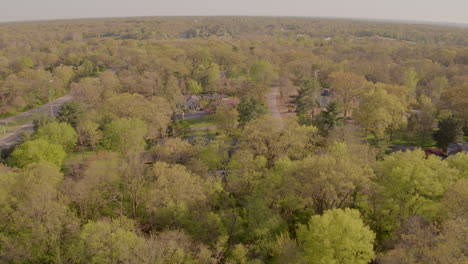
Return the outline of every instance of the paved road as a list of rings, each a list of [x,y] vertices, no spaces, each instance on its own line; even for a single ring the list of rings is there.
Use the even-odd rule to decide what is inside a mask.
[[[37,107],[30,110],[14,116],[0,120],[0,125],[15,124],[19,125],[19,127],[5,135],[0,134],[0,149],[10,147],[18,143],[21,139],[21,134],[33,131],[34,127],[31,118],[31,116],[39,114],[45,114],[50,115],[51,107],[54,115],[57,115],[62,105],[71,100],[73,95],[68,94],[55,100],[48,104]],[[2,129],[0,127],[0,133],[2,133]]]
[[[50,112],[50,108],[51,108],[50,104],[46,104],[32,109],[23,113],[0,120],[0,125],[1,125],[14,122],[19,120],[23,118],[26,118],[34,114],[43,113],[49,114]],[[55,100],[51,102],[52,108],[55,116],[57,114],[63,104],[71,100],[72,98],[72,94],[68,94]]]
[[[5,135],[0,138],[0,150],[6,148],[13,146],[21,140],[21,135],[28,132],[33,131],[34,127],[33,123],[31,122],[30,122]]]
[[[275,118],[279,120],[278,125],[283,129],[284,125],[277,102],[278,99],[280,95],[280,89],[279,82],[275,80],[273,83],[268,96],[268,104],[271,115]]]

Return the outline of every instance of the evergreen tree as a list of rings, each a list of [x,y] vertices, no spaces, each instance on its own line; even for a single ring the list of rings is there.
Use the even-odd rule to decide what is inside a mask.
[[[439,124],[439,130],[434,133],[434,138],[437,142],[437,146],[440,148],[446,149],[449,144],[454,143],[461,143],[463,139],[464,134],[463,129],[463,122],[459,119],[453,116],[447,118],[440,121]]]
[[[296,112],[300,119],[302,123],[310,123],[310,115],[314,108],[317,107],[317,94],[320,88],[318,81],[313,79],[303,81],[303,82],[298,90],[298,94],[291,97],[290,103],[296,105]]]
[[[239,117],[239,123],[244,124],[248,122],[264,115],[267,111],[267,110],[266,106],[254,98],[249,98],[243,97],[245,98],[242,98],[240,103],[238,107]]]
[[[342,119],[337,116],[341,113],[339,106],[336,102],[332,102],[327,106],[326,110],[321,111],[321,112],[315,121],[315,124],[319,129],[322,135],[326,136],[329,132],[339,125],[341,120]]]

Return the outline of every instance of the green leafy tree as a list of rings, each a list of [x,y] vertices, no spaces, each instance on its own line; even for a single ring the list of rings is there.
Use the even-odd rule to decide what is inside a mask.
[[[162,162],[156,162],[150,175],[149,183],[145,184],[146,188],[141,200],[143,201],[148,213],[153,216],[154,221],[148,222],[148,225],[153,228],[164,228],[168,226],[187,227],[193,223],[190,217],[191,210],[197,210],[202,211],[207,201],[207,194],[205,182],[202,178],[194,174],[181,165],[172,165]]]
[[[220,82],[221,74],[219,65],[215,63],[211,63],[211,64],[208,70],[207,77],[207,83],[206,90],[210,92],[218,92],[220,89]]]
[[[144,263],[154,263],[158,264],[163,263],[218,263],[219,258],[214,257],[222,252],[211,252],[207,246],[196,242],[191,239],[191,237],[182,231],[170,231],[157,232],[159,233],[151,237],[146,240],[146,246],[142,248],[138,252],[138,258],[131,264]]]
[[[409,219],[402,231],[398,241],[394,248],[379,258],[378,262],[385,264],[392,264],[396,263],[401,264],[428,263],[465,263],[468,259],[465,253],[468,248],[467,243],[468,230],[467,226],[468,222],[465,218],[461,218],[445,221],[437,226],[417,219]]]
[[[174,136],[187,136],[190,132],[191,129],[190,126],[189,122],[186,120],[176,120],[173,124],[173,126],[172,127]]]
[[[308,263],[327,264],[366,264],[373,260],[375,256],[373,249],[373,243],[375,239],[375,234],[363,222],[360,217],[359,211],[347,208],[345,209],[336,209],[325,211],[323,215],[318,215],[312,216],[307,225],[300,225],[297,232],[298,236],[298,241],[302,248],[304,260]]]
[[[447,148],[449,144],[454,143],[462,143],[464,134],[463,129],[463,122],[459,119],[453,116],[452,116],[439,121],[439,128],[434,134],[434,138],[436,141],[438,147],[445,149]]]
[[[249,121],[256,119],[262,116],[267,113],[267,107],[256,99],[251,97],[243,97],[240,102],[238,106],[239,117],[239,121],[241,124],[245,124]]]
[[[378,236],[379,241],[394,235],[394,231],[398,229],[403,221],[408,218],[413,216],[420,215],[429,219],[437,216],[440,199],[447,189],[449,185],[455,182],[458,178],[459,174],[457,170],[449,167],[448,163],[433,155],[427,157],[423,151],[419,150],[414,151],[400,152],[394,153],[386,157],[376,165],[375,169],[377,186],[373,188],[370,197],[370,202],[375,205],[371,207],[368,215],[372,221],[372,225]]]
[[[102,143],[105,148],[111,150],[118,151],[122,153],[133,150],[141,150],[145,145],[144,139],[147,132],[147,128],[146,123],[142,121],[137,119],[127,119],[123,118],[121,119],[113,120],[105,127],[104,132],[104,138]]]
[[[75,73],[72,66],[59,66],[54,69],[54,77],[59,79],[64,87],[68,87],[70,84],[75,75]]]
[[[21,59],[20,57],[19,65],[21,69],[30,69],[34,67],[34,62],[31,57],[22,57]]]
[[[79,236],[79,240],[72,246],[70,255],[75,263],[91,263],[95,264],[118,263],[135,263],[135,259],[137,258],[137,252],[145,245],[145,240],[134,233],[129,226],[122,225],[115,221],[109,223],[101,221],[89,221],[83,228]]]
[[[409,68],[409,69],[405,71],[403,79],[404,85],[409,88],[410,92],[410,94],[414,95],[416,93],[417,85],[419,81],[419,77],[414,68]]]
[[[229,151],[230,147],[229,143],[221,139],[217,139],[204,146],[201,151],[199,155],[200,158],[210,169],[219,170],[225,169],[229,160]]]
[[[63,179],[63,175],[57,167],[47,161],[29,165],[22,169],[8,172],[0,169],[0,262],[5,263],[58,263],[65,258],[66,245],[70,243],[72,238],[79,227],[79,222],[68,208],[67,203],[59,189]]]
[[[231,135],[234,131],[237,125],[238,120],[239,118],[239,114],[236,108],[236,107],[229,105],[221,105],[216,109],[216,113],[214,114],[213,118],[218,127],[219,128],[224,131],[229,135]]]
[[[464,176],[466,177],[461,179],[451,185],[446,192],[442,200],[441,214],[444,219],[468,219],[468,177]]]
[[[431,98],[434,102],[438,102],[440,100],[441,96],[446,88],[448,87],[449,83],[448,79],[444,76],[435,77],[435,78],[429,82],[428,87],[427,96],[430,96]]]
[[[177,137],[175,138],[168,138],[164,143],[154,146],[150,151],[152,155],[154,160],[160,161],[168,163],[176,163],[183,164],[188,162],[189,160],[195,153],[194,147],[187,141]]]
[[[343,208],[356,204],[359,199],[370,186],[373,175],[369,162],[352,152],[352,149],[344,143],[337,143],[329,148],[326,152],[319,155],[310,156],[298,161],[293,162],[291,168],[285,172],[292,176],[291,179],[296,182],[294,189],[299,194],[310,202],[309,206],[315,209],[316,212],[321,213],[326,210],[337,208]]]
[[[416,126],[412,127],[417,131],[415,131],[420,143],[419,144],[421,147],[425,145],[427,141],[430,137],[433,132],[435,122],[435,118],[436,108],[430,97],[424,96],[423,94],[420,98],[420,112],[416,116]]]
[[[345,118],[349,116],[350,112],[355,106],[355,100],[359,95],[363,93],[363,89],[366,84],[366,81],[364,77],[350,72],[332,72],[329,77],[329,81],[332,89],[337,95],[342,104]]]
[[[388,93],[383,89],[379,87],[376,87],[361,97],[358,109],[354,114],[355,119],[364,126],[367,135],[368,131],[373,134],[375,138],[381,138],[387,129],[402,126],[406,120],[404,115],[406,110],[397,97]]]
[[[203,88],[197,81],[192,79],[187,82],[187,91],[192,94],[199,94],[203,92]]]
[[[123,118],[138,119],[144,121],[148,130],[147,138],[154,141],[164,136],[171,121],[172,106],[170,104],[166,99],[155,96],[149,100],[139,94],[122,93],[108,98],[104,103],[105,110],[114,118]]]
[[[250,76],[254,83],[261,86],[268,86],[270,85],[273,78],[274,72],[273,65],[272,67],[271,63],[265,60],[260,60],[252,65],[250,69]]]
[[[96,123],[90,120],[86,120],[84,121],[80,121],[77,125],[76,129],[78,136],[79,145],[82,147],[87,146],[91,147],[91,149],[95,150],[99,142],[102,138],[103,137],[102,132],[99,128],[99,124]]]
[[[468,179],[468,153],[461,152],[445,160],[448,162],[449,166],[458,170],[460,176],[458,177]]]
[[[48,161],[54,164],[60,168],[66,156],[66,153],[61,145],[50,143],[48,141],[41,139],[35,139],[37,140],[27,141],[20,145],[14,150],[9,159],[9,163],[13,166],[22,168],[29,164],[36,163],[42,161]]]
[[[78,139],[78,135],[70,124],[66,123],[61,123],[54,122],[46,124],[38,129],[36,134],[36,138],[45,140],[51,143],[60,145],[67,151],[71,151],[76,144]]]
[[[75,101],[71,101],[64,104],[61,108],[57,116],[57,120],[60,122],[64,122],[69,123],[72,127],[76,128],[79,118],[83,115],[84,111],[84,107],[79,103]]]
[[[120,188],[122,183],[119,167],[121,163],[116,153],[101,152],[88,157],[89,162],[83,164],[87,168],[83,171],[79,171],[76,178],[67,177],[64,183],[64,189],[70,198],[71,202],[76,206],[78,215],[83,219],[95,220],[102,216],[109,217],[117,217],[122,213],[121,210],[124,205],[122,201],[123,196]]]
[[[84,77],[90,77],[95,76],[97,72],[97,68],[95,64],[91,61],[90,60],[86,60],[78,67],[78,71],[77,72],[79,76]]]

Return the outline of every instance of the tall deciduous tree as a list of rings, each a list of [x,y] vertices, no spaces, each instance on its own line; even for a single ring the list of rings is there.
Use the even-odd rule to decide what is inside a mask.
[[[46,124],[38,129],[36,134],[36,138],[45,140],[51,143],[60,145],[65,149],[63,150],[71,151],[74,146],[76,145],[78,136],[77,134],[71,125],[67,123],[61,123],[54,122]]]
[[[357,155],[353,154],[346,144],[342,143],[338,143],[334,145],[324,154],[307,157],[305,159],[293,162],[289,172],[293,179],[298,182],[297,191],[302,197],[310,199],[312,207],[319,213],[330,209],[347,207],[357,203],[359,196],[369,189],[373,173],[367,161],[362,159]]]
[[[458,179],[459,175],[457,170],[449,167],[447,163],[435,156],[426,157],[425,153],[419,149],[415,151],[398,152],[386,157],[378,163],[375,169],[377,186],[373,189],[371,197],[371,202],[376,206],[372,206],[369,215],[374,222],[372,223],[373,229],[378,233],[379,240],[392,236],[394,231],[400,226],[401,222],[409,217],[417,215],[423,215],[428,218],[437,216],[437,207],[440,203],[440,198],[445,192],[450,184],[454,182]]]
[[[79,223],[67,206],[64,198],[59,189],[63,179],[63,175],[56,166],[48,162],[41,162],[29,165],[17,172],[10,172],[0,171],[0,195],[7,195],[1,196],[0,203],[0,262],[7,263],[57,263],[65,259],[66,244],[71,243],[71,239],[79,227]]]
[[[226,104],[219,106],[216,110],[216,112],[213,117],[218,127],[229,135],[231,135],[234,131],[237,125],[239,117],[239,114],[235,106],[227,105]]]
[[[220,89],[220,82],[221,74],[219,65],[215,63],[211,63],[211,64],[208,70],[207,76],[207,80],[206,91],[211,92],[218,92]]]
[[[35,139],[37,140],[27,141],[20,145],[14,150],[9,159],[9,163],[14,166],[22,168],[29,164],[36,163],[42,161],[48,161],[54,164],[60,168],[66,156],[66,154],[62,146],[57,144],[49,143],[48,141],[41,139]]]
[[[404,85],[409,88],[410,92],[410,94],[414,96],[416,92],[417,86],[419,79],[418,75],[415,70],[414,68],[410,68],[406,70],[404,74],[403,81]]]
[[[350,72],[335,72],[329,75],[329,81],[332,89],[338,96],[343,106],[344,116],[348,117],[351,111],[355,104],[355,99],[365,91],[363,89],[366,84],[365,78]]]
[[[109,150],[119,151],[120,153],[124,153],[130,151],[137,150],[141,150],[145,145],[144,139],[147,132],[146,124],[142,121],[137,119],[119,119],[111,121],[105,128],[104,131],[104,139],[102,144]]]
[[[385,90],[379,87],[376,87],[362,96],[357,110],[354,115],[356,120],[364,126],[366,133],[370,132],[377,138],[382,137],[387,129],[391,128],[392,130],[402,126],[406,120],[405,113],[406,109],[396,96],[388,94]]]
[[[197,81],[192,79],[187,82],[187,91],[192,94],[199,94],[203,92],[203,88]]]
[[[77,208],[77,213],[81,218],[95,220],[103,216],[116,217],[121,216],[122,212],[123,200],[122,193],[120,189],[122,181],[119,169],[120,161],[116,153],[100,152],[89,157],[86,163],[80,166],[87,168],[84,171],[80,172],[78,176],[74,179],[70,177],[66,178],[64,184],[64,188],[70,199]]]
[[[90,221],[82,229],[77,242],[71,246],[71,250],[70,255],[73,262],[78,263],[108,264],[115,263],[133,263],[137,257],[137,253],[145,244],[145,239],[140,237],[131,230],[131,227],[119,224],[118,221],[109,222],[97,221],[98,222]]]
[[[312,216],[307,225],[300,225],[298,231],[298,241],[302,248],[304,260],[308,263],[333,263],[366,264],[373,260],[375,256],[373,249],[373,243],[376,235],[363,223],[357,210],[348,209],[337,209],[325,211],[323,215],[318,215]]]
[[[270,85],[273,78],[273,76],[274,72],[273,67],[270,62],[264,60],[260,60],[252,65],[250,69],[250,75],[251,79],[255,82],[255,84],[262,86],[268,86]]]

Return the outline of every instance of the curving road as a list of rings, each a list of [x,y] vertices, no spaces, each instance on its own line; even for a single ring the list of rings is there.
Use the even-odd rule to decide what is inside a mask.
[[[32,109],[17,115],[6,118],[0,120],[0,150],[6,148],[10,147],[20,142],[23,133],[32,132],[34,128],[33,123],[34,118],[42,114],[50,115],[51,110],[52,108],[53,115],[57,115],[60,109],[66,102],[70,101],[74,97],[70,94],[68,94],[55,100],[48,104],[43,105]],[[13,125],[17,128],[5,134],[4,135],[2,126],[6,126],[7,125]]]

